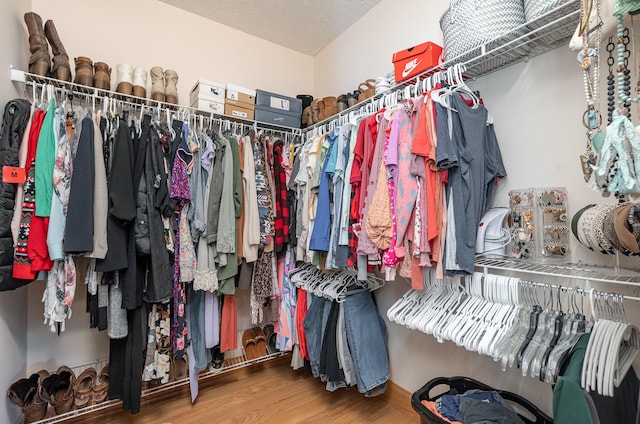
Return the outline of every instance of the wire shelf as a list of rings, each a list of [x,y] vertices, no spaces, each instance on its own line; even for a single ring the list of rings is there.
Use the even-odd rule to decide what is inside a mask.
[[[267,355],[253,359],[248,358],[245,351],[242,347],[225,352],[223,366],[220,368],[214,368],[211,364],[206,371],[202,371],[198,373],[198,381],[200,382],[238,370],[274,360],[283,357],[288,356],[291,352],[273,350],[267,344]],[[43,419],[35,422],[35,424],[44,424],[61,423],[69,421],[76,421],[84,416],[93,415],[101,411],[106,412],[115,411],[122,406],[122,400],[108,400],[101,403]],[[188,387],[190,383],[189,377],[171,382],[141,391],[141,400],[154,398],[160,395],[178,390],[184,387]],[[100,359],[95,362],[79,366],[71,367],[76,375],[88,368],[93,366],[99,372],[109,359]]]
[[[46,84],[55,87],[57,91],[62,92],[66,91],[80,98],[85,98],[100,103],[106,98],[115,100],[119,104],[132,108],[139,109],[145,108],[150,112],[155,111],[167,111],[188,113],[212,120],[216,119],[229,121],[255,127],[261,129],[278,130],[285,133],[302,134],[300,129],[280,125],[249,120],[233,116],[217,114],[186,106],[173,104],[161,101],[129,95],[124,95],[118,92],[91,87],[34,74],[17,69],[11,69],[11,80],[20,83],[41,89]]]
[[[484,272],[495,271],[503,271],[551,277],[560,277],[589,282],[598,282],[610,284],[618,284],[635,286],[640,287],[640,272],[625,269],[615,272],[611,269],[594,266],[578,264],[547,264],[531,262],[509,258],[490,258],[476,257],[475,264],[477,268],[482,268]]]

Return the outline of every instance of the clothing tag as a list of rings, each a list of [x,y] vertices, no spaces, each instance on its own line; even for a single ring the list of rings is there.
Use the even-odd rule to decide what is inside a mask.
[[[23,184],[26,180],[26,173],[25,168],[14,167],[4,166],[2,170],[2,182],[6,183]]]

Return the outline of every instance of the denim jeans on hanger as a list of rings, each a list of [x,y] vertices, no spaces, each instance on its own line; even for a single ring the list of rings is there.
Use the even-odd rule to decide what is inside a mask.
[[[366,394],[387,381],[390,374],[390,366],[386,338],[386,325],[379,313],[370,292],[365,291],[354,294],[348,295],[344,303],[345,320],[349,345],[357,374],[357,386],[360,393]]]
[[[322,341],[331,306],[331,301],[327,299],[321,298],[308,293],[309,306],[303,322],[307,346],[312,373],[316,378],[319,377],[320,355],[322,345]]]

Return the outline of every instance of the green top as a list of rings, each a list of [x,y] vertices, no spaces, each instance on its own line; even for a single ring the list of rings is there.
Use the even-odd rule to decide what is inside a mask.
[[[592,424],[593,422],[581,383],[581,377],[582,367],[588,343],[590,337],[590,333],[585,333],[580,338],[574,347],[571,354],[571,358],[564,373],[558,380],[553,389],[553,411],[555,424]]]
[[[56,105],[53,96],[49,102],[48,110],[45,115],[38,139],[35,162],[35,215],[39,217],[50,217],[53,189],[53,171],[56,153],[56,143],[54,129],[54,121]]]

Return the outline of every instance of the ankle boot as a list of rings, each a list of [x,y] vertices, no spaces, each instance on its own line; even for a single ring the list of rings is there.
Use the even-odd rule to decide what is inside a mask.
[[[348,104],[347,95],[340,95],[337,99],[337,111],[340,112],[344,111],[345,110],[349,107]]]
[[[106,63],[102,62],[96,62],[94,66],[95,70],[94,83],[94,87],[104,90],[111,90],[111,83],[110,79],[111,73],[111,69]]]
[[[39,394],[39,386],[43,380],[48,374],[45,370],[31,375],[29,379],[23,378],[12,384],[9,388],[7,393],[9,400],[17,406],[21,408],[25,418],[25,423],[30,423],[38,421],[45,417],[47,409],[47,402],[40,398]]]
[[[43,28],[41,17],[37,14],[33,12],[28,12],[24,14],[24,18],[29,34],[29,47],[31,55],[29,61],[29,72],[41,76],[47,76],[51,65],[49,52],[49,48]]]
[[[47,20],[44,26],[44,31],[47,39],[51,47],[53,55],[53,65],[51,70],[54,78],[64,81],[71,82],[71,69],[69,61],[69,57],[61,41],[58,33],[53,21],[51,20]]]
[[[117,64],[117,79],[116,92],[126,95],[131,95],[133,90],[133,67],[128,64]]]
[[[327,116],[325,111],[324,98],[319,100],[317,104],[318,108],[318,121],[323,121]]]
[[[177,90],[178,74],[173,70],[165,70],[164,74],[165,80],[165,102],[177,105],[178,103],[178,95]]]
[[[321,100],[322,99],[314,99],[311,104],[312,120],[313,124],[314,124],[320,121],[320,109],[319,104]]]
[[[338,113],[337,99],[333,96],[331,96],[323,98],[323,100],[325,111],[324,113],[325,119],[329,118]]]
[[[147,73],[146,69],[140,68],[135,68],[133,75],[133,95],[142,98],[146,98]]]
[[[165,101],[165,92],[164,73],[162,68],[158,67],[152,67],[150,71],[151,83],[152,83],[151,94],[151,99],[157,101]]]
[[[57,372],[46,377],[42,382],[39,393],[41,398],[51,404],[57,415],[68,412],[73,409],[74,403],[74,392],[75,374],[67,367],[59,367]]]
[[[93,63],[91,59],[87,57],[79,57],[75,58],[75,74],[74,83],[91,87],[93,86]]]

